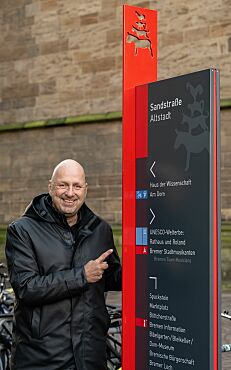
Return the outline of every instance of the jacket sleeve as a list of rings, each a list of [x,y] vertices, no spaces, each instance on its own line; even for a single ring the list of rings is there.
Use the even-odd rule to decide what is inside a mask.
[[[107,235],[108,241],[108,246],[113,249],[113,252],[109,257],[107,261],[109,266],[105,273],[105,279],[106,277],[105,284],[105,291],[121,291],[122,287],[122,270],[120,260],[118,253],[114,244],[113,234],[111,229],[109,226],[108,237]]]
[[[7,228],[6,245],[6,256],[10,279],[11,284],[17,299],[28,305],[34,306],[51,303],[67,298],[82,294],[89,286],[84,274],[84,267],[75,267],[71,269],[59,271],[45,275],[41,275],[39,272],[39,268],[33,248],[33,246],[29,236],[21,227],[12,224]]]

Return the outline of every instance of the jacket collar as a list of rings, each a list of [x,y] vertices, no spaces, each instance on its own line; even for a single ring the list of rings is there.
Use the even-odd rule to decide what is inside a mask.
[[[44,193],[35,197],[26,209],[23,215],[32,218],[42,221],[59,224],[66,227],[69,227],[65,216],[60,212],[55,209],[52,205],[51,198],[49,193]],[[101,219],[91,211],[85,203],[84,203],[80,209],[81,227],[84,233],[91,233],[96,226],[101,222]]]

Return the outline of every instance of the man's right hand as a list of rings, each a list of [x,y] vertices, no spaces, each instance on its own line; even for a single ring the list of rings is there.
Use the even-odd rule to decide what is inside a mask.
[[[106,261],[105,260],[113,251],[113,249],[109,249],[98,257],[98,258],[94,260],[90,260],[84,267],[85,275],[88,282],[89,283],[93,283],[99,281],[102,277],[105,269],[106,270],[108,267],[108,265]]]

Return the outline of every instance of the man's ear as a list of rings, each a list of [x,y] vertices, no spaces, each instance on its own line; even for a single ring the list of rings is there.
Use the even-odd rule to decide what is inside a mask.
[[[51,180],[49,180],[48,185],[48,191],[50,195],[52,189],[50,188],[52,188],[52,184]]]

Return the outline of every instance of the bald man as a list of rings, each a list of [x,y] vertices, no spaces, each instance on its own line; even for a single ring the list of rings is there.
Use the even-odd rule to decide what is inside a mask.
[[[91,211],[85,203],[87,192],[87,185],[83,167],[77,162],[71,159],[67,159],[58,164],[54,170],[48,185],[48,193],[39,195],[32,200],[22,217],[10,224],[7,231],[6,254],[11,283],[16,296],[15,317],[15,324],[13,336],[12,361],[12,370],[106,370],[106,335],[110,321],[105,305],[104,292],[108,290],[121,290],[121,266],[114,244],[111,228],[106,222]]]

